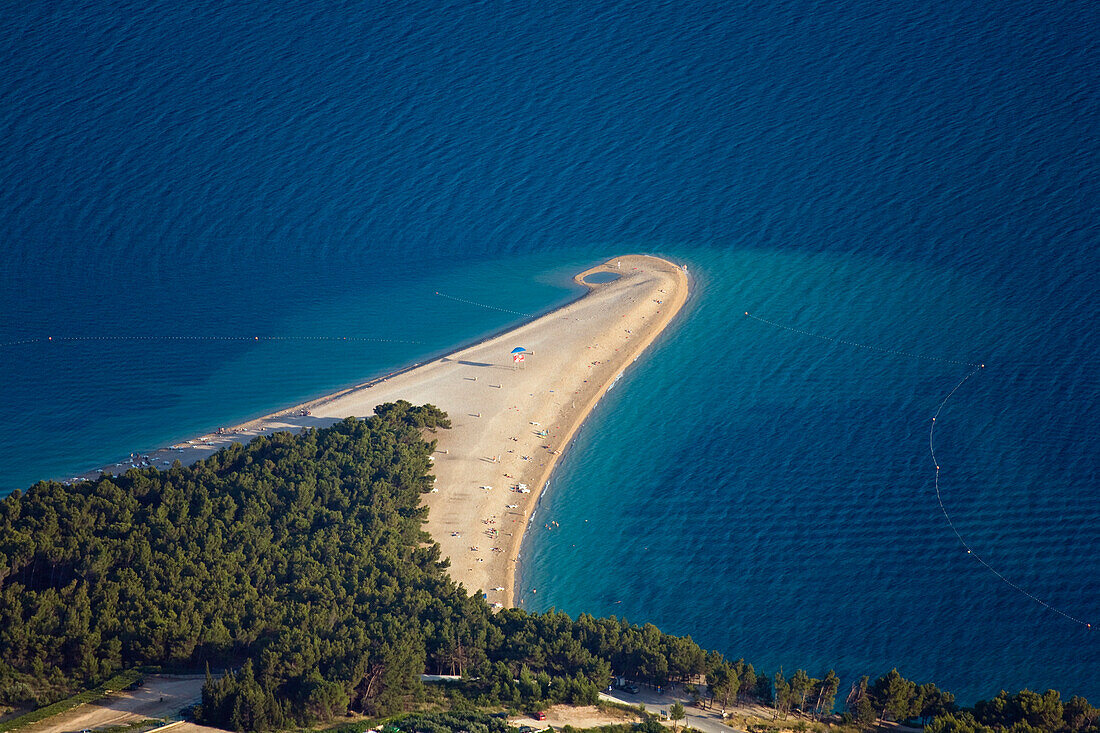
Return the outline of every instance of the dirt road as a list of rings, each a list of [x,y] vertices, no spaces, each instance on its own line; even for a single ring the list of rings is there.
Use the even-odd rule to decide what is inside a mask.
[[[97,702],[82,705],[34,724],[25,729],[26,733],[64,733],[120,725],[150,718],[169,718],[178,715],[180,710],[201,701],[201,690],[204,680],[204,675],[184,676],[158,676],[147,677],[141,687],[133,691],[115,693]]]
[[[509,718],[509,723],[517,727],[526,725],[542,732],[549,726],[559,729],[567,724],[580,729],[600,726],[634,722],[642,716],[617,709],[603,710],[594,706],[584,706],[554,705],[545,711],[545,719],[540,721],[531,716],[518,716]]]

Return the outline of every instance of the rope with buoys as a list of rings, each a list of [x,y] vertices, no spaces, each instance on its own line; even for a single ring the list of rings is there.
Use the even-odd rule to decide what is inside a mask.
[[[1075,623],[1091,628],[1091,624],[1080,619],[1050,604],[1009,579],[976,552],[960,533],[944,505],[940,489],[940,474],[941,468],[935,456],[934,441],[934,434],[938,419],[944,407],[959,388],[974,375],[984,368],[985,364],[980,364],[963,378],[944,398],[932,419],[929,434],[929,448],[935,471],[935,491],[938,504],[950,528],[969,555],[1004,583],[1041,606]]]
[[[103,336],[52,336],[21,339],[0,343],[0,348],[40,343],[61,342],[124,341],[294,341],[337,342],[342,341],[424,345],[423,341],[356,336],[256,336],[234,335],[219,336],[211,335],[107,335]],[[465,299],[435,291],[435,295],[457,302],[482,308],[525,317],[534,317],[531,314]]]
[[[890,355],[971,367],[970,371],[950,390],[940,403],[932,419],[929,434],[929,449],[935,471],[934,486],[938,505],[949,527],[967,554],[1006,585],[1028,598],[1042,607],[1090,630],[1092,624],[1076,617],[1042,599],[1008,578],[974,550],[959,531],[944,504],[940,487],[940,477],[941,467],[935,455],[935,430],[938,419],[944,408],[965,383],[986,367],[984,363],[967,362],[929,355],[885,348],[816,333],[755,316],[746,311],[744,315],[753,320],[780,329],[830,342]]]
[[[219,341],[223,342],[236,341],[268,342],[281,341],[344,342],[365,342],[422,345],[422,341],[355,336],[257,336],[173,335],[109,335],[105,336],[53,336],[25,339],[0,343],[0,348],[41,343],[66,343],[112,341]]]
[[[482,303],[449,295],[435,290],[435,295],[457,302],[482,308],[521,316],[526,317],[533,317],[533,315],[492,305]]]
[[[820,334],[796,328],[755,316],[745,311],[745,316],[762,323],[791,332],[831,342],[877,352],[911,358],[965,366],[976,366],[976,364],[934,356],[884,348]]]

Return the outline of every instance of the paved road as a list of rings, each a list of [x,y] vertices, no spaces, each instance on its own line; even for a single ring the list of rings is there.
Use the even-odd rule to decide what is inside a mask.
[[[673,703],[679,701],[684,705],[686,717],[682,724],[706,733],[733,733],[737,730],[723,723],[720,710],[702,710],[689,704],[689,699],[669,694],[661,694],[649,689],[640,689],[636,695],[620,690],[615,690],[610,693],[600,693],[601,699],[633,705],[644,704],[647,712],[657,714],[666,713]]]

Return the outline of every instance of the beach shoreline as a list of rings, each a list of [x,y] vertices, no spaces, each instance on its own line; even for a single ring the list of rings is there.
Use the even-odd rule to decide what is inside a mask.
[[[350,416],[365,417],[379,404],[404,399],[415,404],[432,403],[449,413],[453,427],[430,436],[438,442],[434,460],[436,487],[422,498],[429,509],[426,529],[450,561],[450,575],[472,592],[482,590],[495,607],[514,606],[516,573],[523,537],[543,490],[566,447],[605,393],[681,312],[691,290],[686,268],[654,256],[628,255],[611,259],[577,274],[573,280],[587,289],[577,298],[510,329],[483,338],[442,355],[274,413],[142,455],[102,470],[116,474],[134,467],[168,468],[176,459],[187,466],[235,442],[245,442],[269,432],[327,426]],[[599,272],[619,276],[613,282],[593,283],[584,281]],[[522,361],[513,361],[512,348],[527,348]],[[98,477],[99,471],[84,474],[85,479]]]
[[[538,482],[534,498],[524,517],[524,530],[513,537],[510,556],[516,559],[511,566],[505,585],[505,606],[512,607],[516,605],[516,580],[518,575],[520,551],[533,513],[538,509],[542,494],[548,484],[559,461],[578,431],[610,388],[621,378],[625,370],[640,357],[680,314],[691,292],[691,282],[685,269],[681,269],[684,280],[667,312],[667,317],[661,320],[657,327],[636,344],[634,349],[622,363],[621,367],[610,381],[605,381],[582,409],[576,413],[572,424],[562,438],[560,444],[562,448],[545,468]],[[574,277],[575,282],[585,285],[582,279],[596,272],[606,271],[606,263],[580,273]]]

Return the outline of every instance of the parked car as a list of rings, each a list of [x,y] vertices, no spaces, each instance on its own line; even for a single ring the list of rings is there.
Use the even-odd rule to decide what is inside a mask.
[[[546,720],[546,716],[545,712],[540,711],[533,714],[534,720],[542,721]]]

